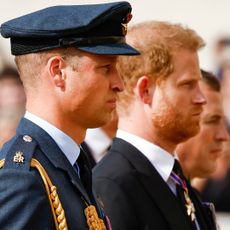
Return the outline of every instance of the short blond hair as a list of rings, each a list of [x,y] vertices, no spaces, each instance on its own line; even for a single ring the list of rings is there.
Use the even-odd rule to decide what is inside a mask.
[[[55,55],[59,55],[64,59],[69,62],[69,63],[72,67],[74,69],[78,63],[77,61],[76,63],[77,58],[81,57],[82,52],[79,50],[75,48],[58,48],[52,50],[44,51],[36,53],[32,53],[23,55],[16,56],[15,58],[15,62],[18,69],[19,74],[24,86],[26,92],[29,88],[31,88],[36,89],[38,84],[39,84],[40,79],[39,77],[41,69],[46,65],[49,58]],[[74,56],[74,61],[73,59]]]
[[[133,92],[133,87],[138,79],[140,77],[145,75],[151,78],[153,83],[158,83],[172,73],[174,68],[172,60],[173,54],[172,56],[173,51],[180,49],[187,49],[195,52],[205,45],[203,40],[195,31],[178,24],[172,24],[160,21],[149,21],[137,24],[130,28],[126,37],[127,43],[133,46],[141,52],[141,56],[123,56],[119,57],[117,66],[120,74],[124,81],[125,90],[119,94],[120,101],[119,105],[126,108],[132,98]]]

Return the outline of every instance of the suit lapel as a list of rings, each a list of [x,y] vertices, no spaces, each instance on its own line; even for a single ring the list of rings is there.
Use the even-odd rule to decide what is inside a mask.
[[[86,200],[86,201],[90,203],[90,201],[89,197],[80,180],[77,175],[72,166],[64,154],[60,149],[52,138],[41,128],[32,122],[24,118],[21,121],[17,130],[17,133],[24,135],[26,134],[29,135],[37,141],[40,148],[44,154],[55,167],[62,170],[66,172],[70,178],[70,180],[72,183],[80,192]]]
[[[113,143],[111,150],[113,152],[118,152],[124,156],[133,166],[136,170],[136,176],[137,178],[153,201],[156,204],[166,220],[168,222],[172,229],[176,230],[181,229],[185,230],[186,229],[190,229],[190,225],[189,225],[185,216],[181,210],[175,196],[171,191],[168,186],[156,170],[145,156],[138,150],[133,146],[122,139],[116,138]]]

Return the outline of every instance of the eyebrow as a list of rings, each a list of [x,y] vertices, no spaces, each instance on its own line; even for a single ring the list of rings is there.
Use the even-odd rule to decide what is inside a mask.
[[[190,79],[183,79],[178,81],[178,84],[181,85],[185,84],[186,83],[196,83],[200,81],[202,79],[192,78]]]

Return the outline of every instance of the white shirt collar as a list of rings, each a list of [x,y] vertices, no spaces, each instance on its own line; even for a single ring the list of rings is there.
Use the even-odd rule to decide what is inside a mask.
[[[77,145],[75,141],[62,131],[53,125],[41,118],[27,111],[26,112],[24,116],[27,119],[31,121],[40,127],[48,133],[53,139],[65,155],[71,164],[72,166],[75,163],[80,153],[80,149],[78,145]]]
[[[95,157],[96,162],[100,161],[100,159],[104,156],[111,144],[112,140],[113,139],[109,138],[107,134],[100,128],[96,128],[92,129],[88,129],[86,133],[85,141],[88,146],[92,152],[94,159]]]
[[[128,142],[138,149],[142,154],[146,156],[153,166],[154,166],[165,182],[167,182],[170,176],[174,163],[174,157],[169,153],[160,147],[142,138],[135,135],[122,130],[118,129],[116,136]]]

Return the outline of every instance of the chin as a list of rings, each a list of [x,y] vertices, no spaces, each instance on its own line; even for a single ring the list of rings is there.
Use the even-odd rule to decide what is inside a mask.
[[[91,125],[93,126],[89,128],[97,128],[105,125],[111,121],[112,115],[111,114],[107,116],[105,116],[102,118],[95,120],[93,124]]]
[[[183,131],[179,132],[178,133],[174,132],[174,139],[176,144],[178,144],[186,141],[191,138],[195,136],[199,133],[199,128],[197,129],[186,129],[188,130],[184,129]]]
[[[197,135],[198,134],[200,130],[200,126],[199,125],[195,125],[197,126],[194,126],[190,129],[188,130],[187,135],[187,139],[188,139]]]
[[[216,165],[214,166],[210,166],[208,169],[207,167],[205,171],[202,172],[204,173],[200,173],[202,174],[198,177],[207,178],[212,174],[214,173],[216,169]]]

